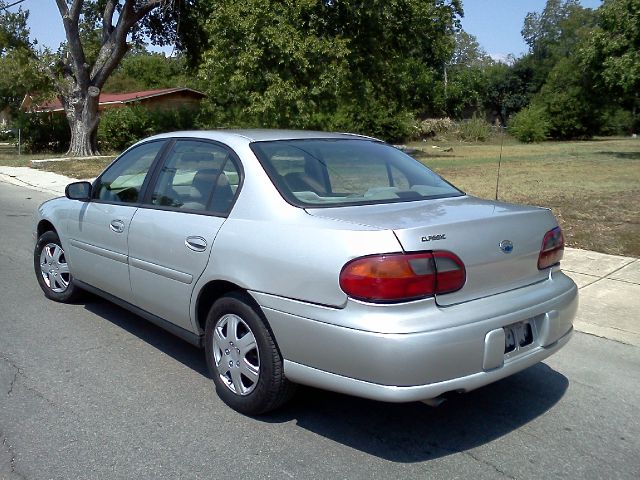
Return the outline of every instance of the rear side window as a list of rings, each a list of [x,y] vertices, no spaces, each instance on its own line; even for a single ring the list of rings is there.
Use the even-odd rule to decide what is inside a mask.
[[[196,212],[228,213],[233,202],[239,183],[239,171],[234,160],[231,156],[230,151],[219,145],[207,142],[188,140],[179,140],[174,146],[167,156],[153,188],[151,203],[159,207],[167,207]]]
[[[164,143],[163,141],[154,141],[140,145],[129,150],[120,157],[102,174],[93,190],[93,199],[116,203],[136,203],[141,200],[140,195],[141,189],[151,166]]]
[[[381,142],[363,139],[304,139],[257,142],[252,143],[251,147],[276,187],[287,201],[302,207],[312,207],[402,202],[464,195],[457,189],[420,163],[394,147]]]

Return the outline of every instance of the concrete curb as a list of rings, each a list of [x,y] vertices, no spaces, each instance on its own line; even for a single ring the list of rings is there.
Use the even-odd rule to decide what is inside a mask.
[[[34,189],[42,192],[49,193],[60,196],[64,195],[65,187],[70,183],[78,180],[51,172],[34,169],[27,167],[14,167],[0,166],[0,180],[14,185]]]
[[[71,160],[78,161],[95,159],[116,158],[112,155],[96,155],[98,156],[84,157],[59,157],[46,159],[34,160],[30,161],[32,165],[36,165],[48,163],[52,163],[66,161]]]

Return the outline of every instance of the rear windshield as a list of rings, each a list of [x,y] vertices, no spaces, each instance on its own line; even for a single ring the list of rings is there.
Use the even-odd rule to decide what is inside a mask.
[[[331,206],[402,202],[464,195],[457,189],[419,162],[396,148],[381,142],[363,139],[305,139],[253,142],[251,147],[275,185],[286,200],[295,205],[303,207]]]

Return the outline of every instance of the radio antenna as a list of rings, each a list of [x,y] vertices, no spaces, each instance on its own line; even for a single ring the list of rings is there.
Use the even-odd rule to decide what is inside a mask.
[[[496,187],[495,194],[495,198],[496,202],[498,200],[499,188],[500,172],[502,155],[503,151],[504,137],[504,128],[501,124],[500,128],[501,130],[501,141],[499,158],[497,174]]]

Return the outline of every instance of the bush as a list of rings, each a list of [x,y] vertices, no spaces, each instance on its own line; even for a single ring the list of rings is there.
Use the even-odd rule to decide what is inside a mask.
[[[412,139],[417,140],[421,140],[429,138],[434,138],[442,135],[445,136],[453,136],[458,134],[458,127],[457,123],[447,117],[443,118],[436,118],[426,119],[419,122],[414,126],[414,132],[412,135]]]
[[[363,109],[356,108],[354,113],[350,118],[350,122],[344,126],[343,130],[361,133],[385,140],[389,142],[402,142],[410,136],[415,119],[414,115],[410,112],[402,110],[397,110],[391,107],[387,108],[380,103],[375,104],[372,102],[367,108]]]
[[[530,105],[519,112],[513,117],[509,124],[508,130],[510,134],[520,141],[524,143],[540,142],[546,140],[549,134],[550,124],[545,110],[542,106]]]
[[[423,140],[429,138],[435,139],[438,138],[449,140],[457,140],[471,142],[483,142],[489,139],[493,133],[492,125],[483,118],[475,115],[471,118],[456,122],[447,117],[441,118],[426,119],[414,124],[411,139],[416,140]]]
[[[463,141],[479,142],[484,142],[490,138],[492,131],[491,124],[484,119],[475,115],[470,119],[462,120],[458,126],[458,138]]]
[[[152,124],[148,110],[139,106],[109,109],[102,113],[98,129],[98,141],[101,149],[108,151],[118,151],[123,150],[132,144],[141,139],[152,134],[153,130]]]
[[[5,130],[0,130],[0,141],[3,142],[12,141],[12,142],[16,140],[17,134],[18,133],[14,134],[13,130],[9,129]]]
[[[100,148],[106,151],[121,151],[136,142],[150,135],[179,130],[193,129],[196,123],[197,110],[190,108],[186,108],[175,110],[150,110],[139,105],[106,110],[102,113],[98,131],[98,139]]]
[[[599,133],[602,135],[629,135],[633,133],[634,125],[634,118],[632,112],[619,108],[611,108],[604,111],[601,116],[600,123],[600,129]]]
[[[25,152],[64,152],[68,150],[70,142],[70,131],[67,119],[63,112],[48,112],[46,113],[20,113],[14,123],[14,128],[21,128],[21,137],[22,147]]]

